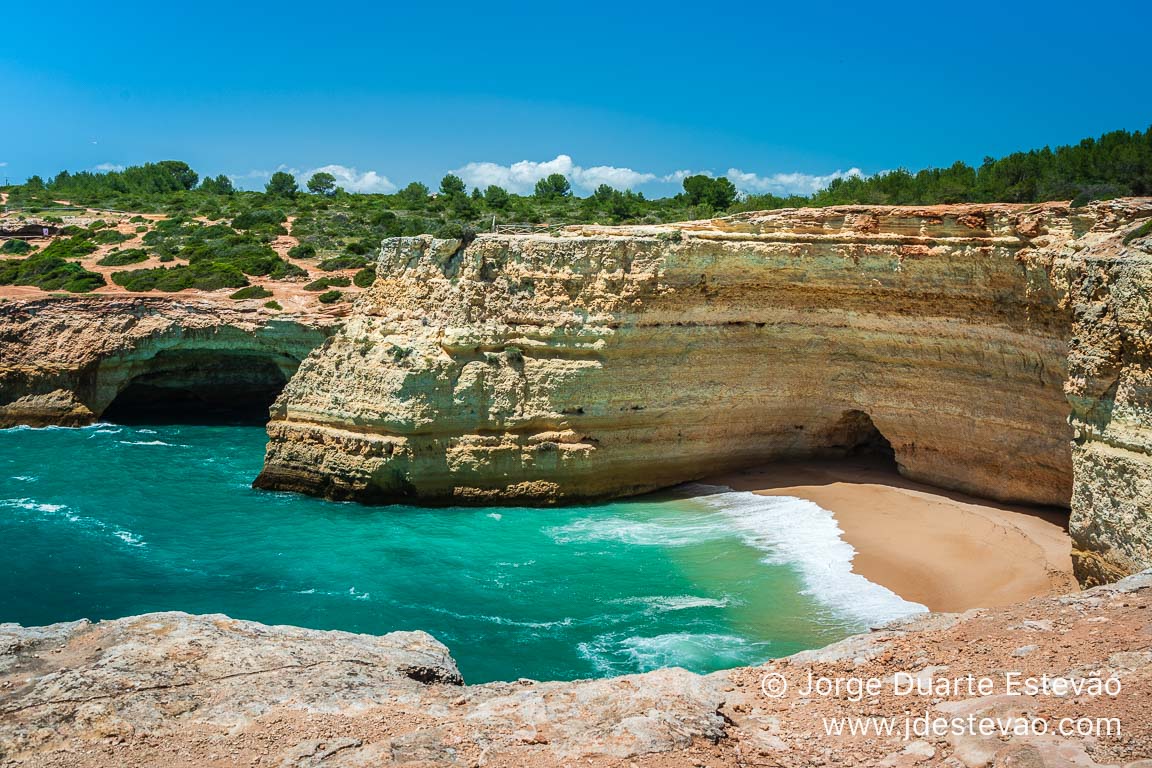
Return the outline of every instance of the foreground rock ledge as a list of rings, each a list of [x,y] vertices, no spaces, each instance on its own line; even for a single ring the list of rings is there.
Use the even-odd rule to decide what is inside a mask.
[[[929,615],[765,665],[700,676],[676,668],[600,681],[497,683],[464,687],[448,649],[423,632],[398,632],[379,637],[265,625],[217,616],[159,613],[93,624],[84,621],[37,628],[0,625],[0,764],[7,766],[380,766],[384,765],[507,766],[814,766],[1043,766],[1152,765],[1152,571],[1108,586],[1004,609]],[[1005,671],[1073,678],[1117,676],[1123,688],[1116,698],[1081,696],[894,697],[889,690],[858,704],[841,698],[802,697],[796,692],[808,675],[887,678],[897,672],[1002,678]],[[1043,717],[1054,725],[1063,717],[1120,718],[1121,735],[1100,737],[951,735],[929,738],[826,736],[822,718],[860,716],[903,717],[905,712],[935,716]],[[767,698],[760,682],[767,673],[779,673],[792,684],[784,698]]]

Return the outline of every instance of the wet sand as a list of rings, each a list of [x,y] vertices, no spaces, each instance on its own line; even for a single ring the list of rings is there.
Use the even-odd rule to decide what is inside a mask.
[[[832,462],[783,463],[712,478],[706,482],[726,485],[736,490],[805,498],[834,513],[848,543],[858,551],[852,565],[856,572],[909,600],[924,604],[934,611],[961,611],[977,607],[1004,606],[1037,597],[1078,591],[1070,558],[1071,543],[1066,531],[1066,511],[1002,504],[924,485],[906,479],[876,462],[847,460]]]

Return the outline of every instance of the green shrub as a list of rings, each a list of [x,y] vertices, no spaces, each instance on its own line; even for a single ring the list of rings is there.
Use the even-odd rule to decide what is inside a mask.
[[[24,240],[15,239],[11,239],[5,241],[0,247],[0,254],[19,255],[23,255],[29,253],[34,250],[33,246]]]
[[[274,310],[279,311],[284,310],[281,304],[274,300],[264,302],[263,307]]]
[[[120,243],[132,239],[133,235],[121,233],[113,229],[104,229],[94,234],[93,241],[99,244],[109,244]]]
[[[145,250],[138,248],[113,251],[96,262],[101,266],[123,266],[142,262],[148,259],[149,255]]]
[[[155,290],[167,292],[174,292],[190,288],[208,291],[230,288],[236,289],[248,285],[248,281],[242,272],[233,265],[216,262],[201,262],[193,264],[164,268],[142,269],[113,273],[112,281],[130,291],[143,292]]]
[[[41,251],[42,255],[67,259],[76,259],[84,257],[98,249],[96,245],[80,234],[66,239],[55,240]]]
[[[16,285],[35,286],[47,291],[56,291],[61,290],[76,293],[89,292],[106,284],[104,277],[98,273],[92,272],[75,262],[68,261],[57,255],[48,254],[46,249],[21,260],[8,260],[0,261],[0,285]]]
[[[308,258],[316,257],[316,250],[315,246],[309,243],[301,243],[289,249],[287,253],[289,257],[303,259]]]
[[[1138,238],[1144,237],[1152,233],[1152,219],[1144,223],[1140,226],[1129,233],[1123,238],[1123,243],[1126,245]]]
[[[436,237],[443,239],[456,239],[461,241],[462,246],[466,247],[474,241],[477,235],[476,231],[473,227],[457,222],[445,222],[434,233]]]
[[[230,295],[230,298],[234,300],[255,299],[264,299],[272,296],[273,292],[268,290],[264,287],[259,285],[252,285],[241,289]]]
[[[342,300],[343,296],[342,292],[335,290],[331,290],[321,294],[317,298],[318,301],[323,304],[331,304],[336,303]]]
[[[367,288],[371,286],[375,280],[376,276],[376,270],[374,266],[367,266],[356,273],[352,280],[354,285],[361,288]]]
[[[322,277],[304,286],[304,290],[315,291],[322,291],[334,286],[337,287],[346,287],[350,286],[352,281],[348,277],[342,276],[332,276],[330,277]]]
[[[318,265],[321,270],[328,271],[332,271],[350,269],[361,269],[369,265],[369,260],[361,255],[348,254],[323,260]]]
[[[217,263],[230,265],[247,275],[267,276],[277,279],[306,276],[306,272],[282,258],[264,242],[265,236],[259,232],[236,233],[231,227],[221,224],[210,225],[174,218],[160,222],[156,229],[146,234],[142,241],[160,255],[162,261],[171,261],[175,257],[181,257],[191,265],[201,263]]]
[[[241,214],[233,219],[232,227],[238,230],[267,229],[281,230],[280,224],[287,220],[284,211],[268,209],[255,209]]]
[[[355,241],[348,244],[346,249],[348,253],[355,255],[366,255],[370,250],[368,245],[362,241]]]

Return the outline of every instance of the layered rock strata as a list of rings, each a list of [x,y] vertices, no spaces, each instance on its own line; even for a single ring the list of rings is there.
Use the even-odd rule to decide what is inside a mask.
[[[1059,205],[1035,206],[959,206],[939,209],[849,208],[760,213],[666,228],[573,228],[557,236],[483,236],[471,245],[421,238],[388,241],[380,254],[380,278],[332,343],[307,360],[276,406],[262,485],[367,501],[545,502],[632,494],[762,461],[843,452],[869,442],[872,424],[891,445],[902,472],[919,480],[1003,500],[1068,505],[1072,476],[1064,382],[1072,318],[1051,272],[1054,251],[1094,224],[1090,213],[1078,218]]]
[[[1112,578],[1152,562],[1147,367],[1149,239],[1131,235],[1152,213],[1152,201],[1127,199],[1070,210],[1067,205],[965,205],[922,208],[858,207],[777,211],[660,227],[571,227],[555,236],[482,236],[470,245],[424,237],[386,241],[380,255],[380,277],[330,344],[307,359],[274,408],[267,459],[257,485],[367,502],[542,503],[633,494],[773,459],[829,455],[890,446],[900,471],[913,479],[998,500],[1073,507],[1073,533],[1081,550],[1080,573],[1088,581]]]
[[[81,426],[95,422],[130,387],[146,396],[216,398],[223,404],[246,396],[274,398],[305,356],[331,333],[337,320],[324,316],[279,317],[259,308],[223,301],[133,297],[95,297],[81,298],[11,299],[0,303],[0,426]]]
[[[402,765],[421,766],[779,766],[846,765],[869,766],[1145,766],[1152,755],[1152,725],[1145,706],[1152,693],[1152,645],[1148,627],[1152,573],[1082,593],[991,611],[927,615],[765,665],[700,676],[676,668],[604,680],[463,685],[446,647],[422,632],[399,632],[379,637],[261,625],[217,616],[159,613],[93,624],[78,622],[34,629],[0,624],[0,764],[7,766],[162,766],[174,768],[245,765],[288,768]],[[1038,680],[1042,676],[1078,681],[1115,679],[1114,695],[1011,694],[1007,674]],[[1009,735],[972,728],[905,737],[903,722],[916,717],[955,720],[998,718]],[[809,677],[883,682],[868,698],[803,693]],[[975,692],[962,684],[927,694],[896,694],[896,674],[919,680],[988,679],[992,688]],[[827,723],[854,717],[892,719],[892,733],[828,734]],[[1102,724],[1095,730],[1061,732],[1059,723],[1087,717]],[[1025,734],[1015,729],[1041,720],[1049,730]]]
[[[1152,564],[1152,241],[1148,205],[1138,208],[1144,224],[1133,225],[1128,208],[1119,203],[1115,209],[1100,208],[1099,213],[1118,216],[1112,232],[1103,227],[1068,245],[1056,262],[1070,289],[1066,302],[1075,318],[1069,348],[1069,378],[1066,386],[1074,435],[1072,454],[1074,477],[1070,524],[1077,575],[1085,584],[1104,583]]]

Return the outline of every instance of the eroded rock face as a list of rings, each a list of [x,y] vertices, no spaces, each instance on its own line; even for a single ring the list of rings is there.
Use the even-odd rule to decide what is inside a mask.
[[[416,238],[385,242],[380,259],[380,278],[330,344],[306,361],[275,407],[269,452],[259,486],[369,501],[541,503],[632,494],[767,460],[846,453],[868,442],[861,419],[888,440],[902,473],[919,480],[997,499],[1066,506],[1071,496],[1072,470],[1064,386],[1072,315],[1064,301],[1066,288],[1051,270],[1054,255],[1100,218],[1056,205],[814,209],[752,214],[670,227],[572,228],[558,236],[483,236],[463,250],[457,242]]]
[[[1145,709],[1152,692],[1152,653],[1147,632],[1152,572],[1107,587],[996,610],[918,616],[830,646],[768,663],[701,676],[675,668],[610,679],[567,682],[524,681],[463,686],[447,648],[423,632],[397,632],[379,637],[264,625],[217,616],[159,613],[94,624],[77,622],[40,628],[0,625],[0,764],[72,768],[160,765],[170,768],[218,766],[533,766],[660,766],[839,765],[884,766],[1138,765],[1152,755],[1152,724]],[[904,738],[902,720],[909,717],[963,717],[1001,717],[1010,729],[1021,719],[1044,718],[1053,732],[1032,736],[950,732],[925,738]],[[1117,678],[1116,696],[1005,695],[1008,671],[1024,677]],[[897,695],[891,683],[897,673],[918,678],[989,678],[994,686],[986,696],[961,687],[929,695]],[[864,701],[804,693],[808,677],[889,681]],[[828,735],[825,722],[860,716],[894,719],[897,729],[889,735]],[[1056,733],[1060,719],[1086,717],[1118,721],[1119,733]],[[766,675],[789,683],[780,696],[767,696]]]
[[[233,302],[168,298],[93,297],[10,300],[0,304],[0,428],[14,426],[81,426],[98,420],[115,400],[132,385],[169,393],[189,393],[210,397],[215,391],[223,401],[240,397],[264,382],[277,389],[294,373],[301,360],[333,331],[334,319],[320,316],[281,318],[260,310],[230,306]]]
[[[1057,263],[1069,270],[1070,305],[1074,313],[1067,390],[1074,430],[1073,464],[1075,476],[1070,531],[1075,545],[1074,560],[1078,577],[1086,584],[1107,582],[1152,563],[1152,236],[1136,237],[1138,224],[1123,214],[1113,232],[1094,232],[1071,244]]]
[[[572,227],[557,236],[483,236],[469,246],[422,237],[386,241],[380,256],[380,278],[336,337],[305,362],[274,408],[269,450],[259,486],[369,502],[540,503],[629,495],[773,459],[834,455],[889,444],[901,472],[914,479],[994,499],[1071,507],[1080,576],[1088,583],[1110,580],[1152,563],[1152,492],[1149,300],[1152,272],[1149,238],[1123,240],[1152,214],[1150,200],[1120,200],[1072,210],[1063,204],[811,209],[761,213],[662,227]]]

